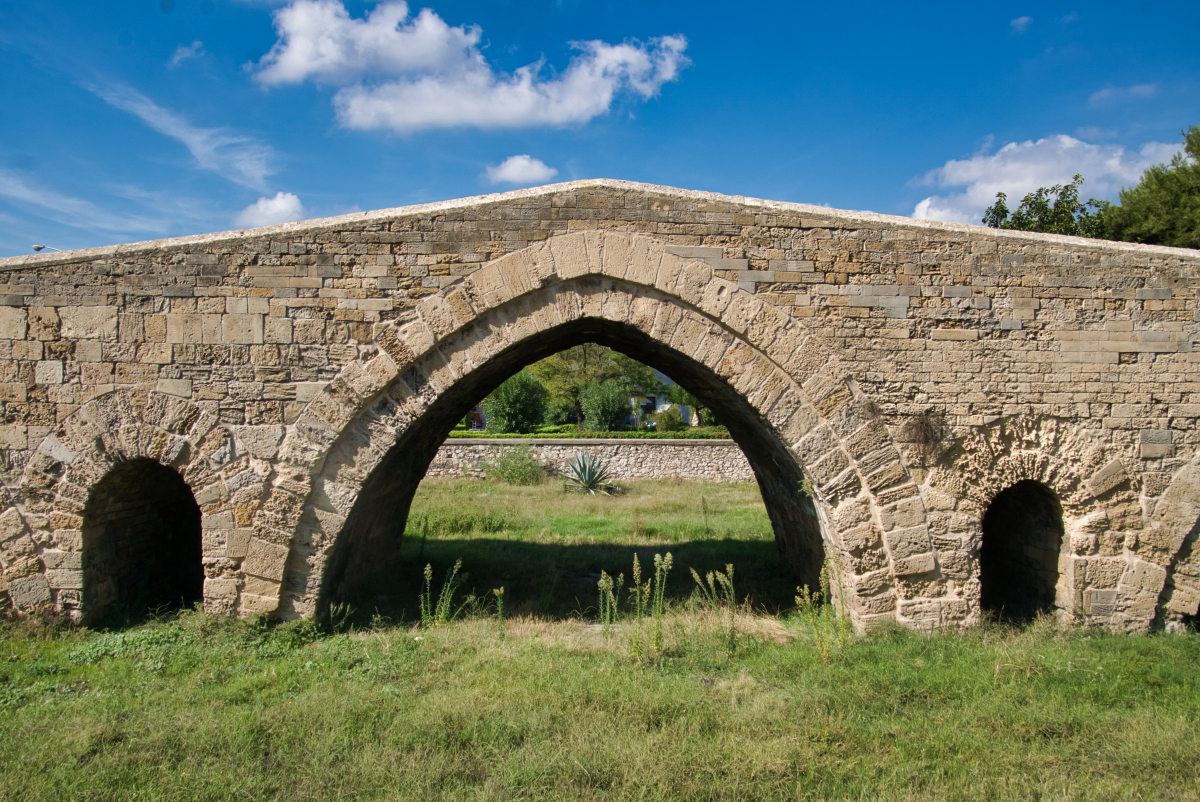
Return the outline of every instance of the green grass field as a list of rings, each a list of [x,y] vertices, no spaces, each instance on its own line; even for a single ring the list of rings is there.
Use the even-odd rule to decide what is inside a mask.
[[[424,565],[433,565],[436,585],[459,558],[468,577],[462,589],[483,599],[495,588],[504,587],[509,608],[515,613],[564,618],[593,616],[597,603],[596,583],[600,571],[629,578],[635,553],[645,568],[657,553],[673,552],[676,567],[668,587],[668,596],[677,602],[688,598],[694,586],[688,567],[703,573],[734,563],[740,599],[749,596],[753,607],[776,613],[793,605],[795,578],[778,560],[771,526],[756,485],[662,481],[631,484],[617,497],[564,493],[560,482],[525,487],[472,479],[430,478],[422,483],[413,504],[400,558],[348,594],[362,624],[378,613],[395,622],[416,619]]]
[[[422,629],[402,606],[390,622],[381,609],[321,623],[218,620],[191,611],[109,631],[74,630],[46,617],[0,623],[0,794],[4,800],[616,799],[1200,799],[1200,635],[1111,636],[1097,631],[1059,629],[1046,619],[1019,628],[995,624],[929,636],[891,629],[820,652],[807,616],[746,606],[712,608],[687,599],[689,560],[701,568],[736,563],[738,580],[758,570],[738,563],[773,545],[753,486],[647,485],[614,499],[566,498],[552,486],[516,488],[464,481],[437,481],[423,485],[414,512],[430,519],[423,555],[442,564],[461,557],[481,600],[453,623]],[[571,576],[642,554],[644,565],[669,548],[677,555],[664,616],[637,621],[626,610],[612,627],[595,623],[595,586],[571,585]],[[513,594],[503,626],[485,595],[497,579],[512,579]],[[403,576],[388,567],[359,598],[392,594]],[[564,576],[545,599],[544,565]]]

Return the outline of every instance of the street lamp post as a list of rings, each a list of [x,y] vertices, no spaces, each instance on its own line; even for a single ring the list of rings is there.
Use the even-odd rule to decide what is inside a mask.
[[[59,252],[63,252],[62,250],[53,247],[37,244],[31,246],[35,252],[40,252],[44,250],[49,250]]]

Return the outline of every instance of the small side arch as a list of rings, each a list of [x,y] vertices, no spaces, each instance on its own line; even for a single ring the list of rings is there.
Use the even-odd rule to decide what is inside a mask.
[[[1014,603],[1025,611],[1052,610],[1064,619],[1079,616],[1090,623],[1110,624],[1119,613],[1118,581],[1127,570],[1126,532],[1113,529],[1126,519],[1110,512],[1113,504],[1128,504],[1134,498],[1131,483],[1119,460],[1100,471],[1105,455],[1113,456],[1105,433],[1056,418],[1013,415],[971,431],[948,452],[942,466],[931,471],[928,487],[954,501],[954,510],[942,514],[950,531],[961,534],[966,562],[962,574],[970,598],[979,603],[1011,609]],[[984,545],[989,540],[996,545],[992,555],[1002,551],[1003,536],[989,538],[989,527],[1030,548],[1022,568],[1002,558],[995,572],[983,569]],[[1113,473],[1098,489],[1096,475]],[[1019,587],[1003,588],[1005,574]],[[1084,460],[1063,459],[1063,454],[1082,455]]]
[[[188,492],[200,510],[201,553],[193,556],[202,562],[206,609],[216,612],[232,610],[232,604],[222,604],[222,596],[237,597],[222,587],[222,581],[232,582],[240,561],[229,559],[230,544],[236,545],[236,520],[231,486],[238,487],[238,474],[253,473],[248,456],[234,434],[190,400],[152,391],[117,390],[90,400],[43,439],[27,465],[20,486],[23,504],[3,514],[20,516],[26,523],[37,561],[36,570],[29,573],[27,584],[38,580],[38,590],[12,601],[23,610],[48,602],[86,622],[103,612],[103,598],[90,593],[87,549],[93,542],[84,532],[85,516],[95,511],[96,491],[107,477],[124,475],[132,467],[157,478],[164,488],[172,485],[172,480],[150,466],[165,468],[180,477],[174,485],[177,502]]]

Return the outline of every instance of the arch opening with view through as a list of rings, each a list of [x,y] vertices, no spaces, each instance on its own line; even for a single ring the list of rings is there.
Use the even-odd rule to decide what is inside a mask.
[[[413,422],[364,483],[342,533],[343,540],[330,556],[322,598],[329,601],[339,598],[357,582],[399,555],[413,497],[429,466],[448,433],[478,401],[526,365],[568,347],[585,343],[599,343],[631,356],[680,382],[725,424],[751,466],[769,518],[780,560],[794,573],[796,582],[816,587],[825,557],[820,518],[813,499],[804,493],[804,476],[794,457],[749,402],[709,368],[632,327],[601,320],[583,320],[563,325],[505,350],[439,395],[419,420]]]

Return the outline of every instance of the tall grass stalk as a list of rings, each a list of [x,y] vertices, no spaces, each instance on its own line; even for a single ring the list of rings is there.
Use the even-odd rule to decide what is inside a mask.
[[[620,574],[615,580],[602,570],[600,579],[598,583],[599,597],[598,609],[600,622],[606,628],[616,623],[618,616],[618,607],[620,595],[624,582],[624,573]]]
[[[655,632],[653,644],[655,652],[662,652],[664,645],[663,620],[664,616],[664,594],[667,577],[672,567],[673,561],[672,553],[668,552],[665,557],[655,553],[654,559],[655,571],[652,601],[652,613],[655,620]]]
[[[813,637],[814,645],[824,663],[828,664],[842,657],[851,633],[851,625],[843,603],[839,610],[832,604],[830,563],[828,558],[822,566],[819,579],[821,591],[813,593],[807,585],[802,588],[797,588],[799,594],[796,598],[797,607],[806,619]]]
[[[668,552],[665,557],[657,552],[654,556],[654,573],[643,582],[640,561],[635,552],[633,562],[633,583],[629,591],[634,625],[631,637],[631,650],[638,660],[647,656],[644,632],[644,623],[646,618],[654,618],[655,628],[651,639],[650,650],[655,654],[661,653],[665,643],[663,620],[665,609],[665,589],[667,578],[673,564],[673,556]]]
[[[493,593],[496,599],[497,615],[498,620],[499,638],[504,640],[505,636],[504,613],[503,607],[504,601],[504,586],[493,590]]]
[[[693,578],[698,587],[699,596],[704,605],[715,611],[726,609],[728,613],[728,625],[726,631],[728,647],[731,653],[736,649],[737,638],[736,625],[736,595],[733,581],[734,567],[731,563],[726,565],[725,573],[717,571],[708,571],[703,580],[694,568],[690,570]]]
[[[458,612],[453,607],[453,594],[467,577],[458,575],[462,564],[461,558],[455,561],[453,568],[447,574],[438,594],[436,602],[433,601],[432,586],[433,569],[431,564],[427,564],[424,573],[424,588],[419,597],[422,626],[428,628],[448,623],[454,620]]]

